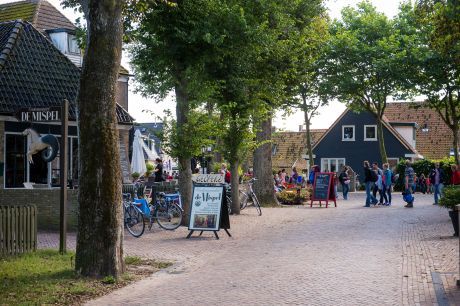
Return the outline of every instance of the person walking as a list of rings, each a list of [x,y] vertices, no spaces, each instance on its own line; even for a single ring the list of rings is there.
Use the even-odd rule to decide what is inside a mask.
[[[405,184],[405,192],[404,196],[407,203],[404,207],[408,208],[412,208],[413,206],[414,199],[412,190],[414,183],[415,172],[413,170],[411,162],[408,160],[406,160],[405,176],[404,180]]]
[[[391,170],[389,169],[389,165],[390,164],[386,163],[384,164],[383,165],[383,175],[384,193],[385,193],[387,197],[387,203],[386,201],[385,205],[390,206],[391,205],[392,197],[391,193],[392,189],[393,174]]]
[[[424,194],[427,192],[427,187],[425,175],[422,173],[419,178],[418,180],[419,184],[420,191]]]
[[[372,166],[373,172],[374,170],[377,175],[377,180],[374,185],[373,191],[373,195],[375,198],[378,191],[379,195],[379,205],[383,205],[384,204],[383,200],[385,200],[385,204],[389,202],[386,196],[384,183],[383,180],[383,170],[378,167],[378,163],[374,162]]]
[[[339,176],[338,179],[342,187],[342,191],[344,200],[348,200],[348,196],[350,180],[348,176],[348,168],[347,166],[343,166],[342,171]]]
[[[376,205],[378,201],[372,193],[373,187],[374,189],[374,184],[378,178],[376,174],[370,167],[370,165],[368,161],[364,161],[363,165],[364,167],[364,173],[365,177],[364,179],[366,194],[366,201],[364,207],[370,207],[371,204]]]
[[[434,201],[433,205],[438,205],[439,198],[441,197],[441,193],[443,188],[443,184],[445,179],[445,175],[444,171],[440,166],[439,162],[435,162],[435,168],[431,170],[429,177],[434,190]]]

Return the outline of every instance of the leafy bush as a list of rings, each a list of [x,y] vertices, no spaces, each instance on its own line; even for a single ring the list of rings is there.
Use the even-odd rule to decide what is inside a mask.
[[[133,178],[135,180],[140,177],[140,174],[137,172],[133,172],[131,175]]]
[[[444,170],[446,177],[446,181],[450,183],[452,173],[451,166],[455,164],[455,160],[453,157],[450,157],[439,160],[432,160],[424,159],[415,161],[412,166],[418,178],[422,173],[428,178],[430,172],[435,166],[436,161],[440,163],[440,167]],[[395,184],[395,190],[402,190],[404,183],[405,160],[401,159],[398,164],[396,168],[395,174],[399,174],[399,178]]]
[[[460,186],[448,186],[443,189],[443,195],[440,200],[439,202],[439,206],[449,209],[454,209],[456,205],[460,204]]]
[[[297,189],[293,189],[289,190],[284,190],[276,194],[278,201],[283,204],[290,204],[288,205],[297,204],[301,204],[306,201],[310,197],[310,193],[307,189],[302,189],[299,194]]]
[[[146,168],[147,170],[145,174],[148,178],[149,177],[153,171],[155,167],[154,165],[148,162],[147,164],[146,162]]]

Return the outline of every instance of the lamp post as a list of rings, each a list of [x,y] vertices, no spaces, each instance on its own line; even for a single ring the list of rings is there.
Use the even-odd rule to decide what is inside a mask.
[[[205,159],[206,148],[207,147],[203,146],[201,148],[201,154],[202,152],[200,163],[200,173],[202,174],[206,174]]]

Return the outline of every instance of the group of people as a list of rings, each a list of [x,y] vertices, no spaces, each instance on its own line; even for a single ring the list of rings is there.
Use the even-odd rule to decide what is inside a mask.
[[[290,176],[287,174],[285,169],[280,170],[276,173],[274,175],[274,184],[275,192],[278,192],[284,189],[289,185],[304,185],[306,181],[304,177],[300,174],[298,172],[295,166],[294,168],[293,166],[292,171]]]
[[[394,183],[396,178],[395,175],[389,167],[388,163],[383,163],[383,169],[379,168],[378,162],[374,162],[371,167],[369,161],[364,161],[364,182],[366,193],[366,201],[364,207],[370,207],[370,205],[380,205],[391,206],[392,198],[392,184]],[[379,195],[379,200],[377,200],[377,192]]]
[[[422,193],[434,193],[434,201],[433,205],[438,205],[444,184],[460,185],[460,168],[456,165],[452,165],[452,175],[450,183],[447,181],[447,177],[444,170],[440,166],[439,162],[435,163],[434,167],[426,177],[422,172],[418,178],[412,166],[411,161],[407,160],[406,162],[403,181],[403,199],[406,203],[405,208],[412,208],[415,199],[413,195],[418,188]],[[366,189],[366,198],[365,207],[369,207],[376,204],[391,205],[392,195],[391,197],[392,186],[396,179],[396,175],[389,168],[388,164],[383,164],[383,171],[379,168],[377,163],[373,163],[371,167],[368,161],[364,161],[364,169],[365,177],[364,181]],[[378,192],[381,199],[375,198]]]

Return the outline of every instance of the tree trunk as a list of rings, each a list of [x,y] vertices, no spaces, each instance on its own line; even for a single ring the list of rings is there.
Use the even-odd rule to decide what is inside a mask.
[[[231,187],[232,193],[231,191],[232,207],[232,213],[235,214],[240,214],[240,210],[239,191],[239,174],[238,172],[239,162],[240,161],[236,160],[235,161],[231,163]]]
[[[388,162],[387,157],[384,140],[383,131],[383,125],[382,118],[378,117],[377,120],[377,136],[379,144],[379,148],[381,156],[382,164]]]
[[[312,140],[310,126],[310,120],[308,112],[305,109],[304,112],[306,128],[306,139],[307,151],[309,159],[309,168],[315,164],[314,161],[312,149]]]
[[[92,0],[87,2],[88,46],[85,55],[81,77],[79,97],[79,129],[80,179],[78,199],[79,203],[78,226],[75,269],[80,275],[95,277],[113,276],[117,278],[124,272],[123,249],[123,215],[121,193],[121,173],[115,99],[117,81],[122,49],[122,21],[121,14],[124,1],[106,0]]]
[[[179,170],[179,191],[181,195],[182,204],[184,211],[184,217],[182,223],[186,227],[189,223],[190,204],[192,200],[192,181],[191,158],[192,157],[183,155],[178,157],[180,169]],[[182,128],[182,127],[188,123],[188,118],[190,110],[190,106],[187,91],[187,84],[186,80],[182,78],[181,72],[177,72],[177,77],[179,81],[175,88],[176,100],[176,118],[177,130],[180,142],[181,137],[187,137]]]
[[[274,191],[274,180],[272,171],[272,145],[271,141],[272,125],[272,116],[261,122],[260,129],[256,134],[256,139],[258,143],[262,142],[266,142],[254,151],[253,164],[253,176],[259,180],[254,183],[254,190],[261,204],[268,205],[274,205],[278,204]]]
[[[452,129],[453,135],[453,145],[455,160],[456,165],[460,165],[459,156],[459,130],[458,126],[457,126]]]

